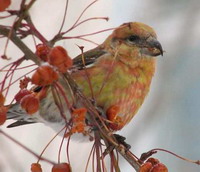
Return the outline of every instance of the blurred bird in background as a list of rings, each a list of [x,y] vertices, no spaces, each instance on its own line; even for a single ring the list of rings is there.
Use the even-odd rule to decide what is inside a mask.
[[[111,122],[107,125],[113,130],[120,130],[129,122],[138,111],[150,89],[151,82],[155,71],[156,56],[163,55],[163,50],[161,45],[158,41],[155,31],[149,26],[145,24],[137,22],[130,23],[126,23],[116,28],[113,32],[102,44],[95,48],[80,55],[73,59],[73,66],[70,74],[86,97],[93,99],[97,107],[100,107],[106,115],[106,118]],[[69,108],[65,105],[63,108],[63,112],[64,116],[60,114],[60,110],[55,101],[51,89],[51,85],[47,89],[47,96],[41,100],[39,106],[39,110],[33,115],[27,115],[25,110],[22,109],[20,104],[16,103],[10,106],[7,116],[8,119],[18,120],[7,127],[14,127],[31,123],[42,122],[55,129],[61,128],[66,125],[66,118],[68,122],[71,117]],[[80,103],[79,100],[73,100],[73,94],[70,89],[60,76],[59,82],[62,86],[70,104],[73,104],[73,107],[80,107]],[[43,87],[39,87],[36,92],[40,91]]]

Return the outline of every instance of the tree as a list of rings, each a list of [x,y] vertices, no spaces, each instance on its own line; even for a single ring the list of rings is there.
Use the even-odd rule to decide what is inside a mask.
[[[63,26],[61,24],[61,28],[58,33],[49,41],[39,32],[33,23],[28,11],[31,8],[35,1],[33,0],[28,3],[22,0],[20,10],[6,10],[11,16],[17,16],[17,18],[11,27],[0,26],[0,34],[9,38],[7,43],[9,43],[9,40],[13,41],[22,52],[24,52],[24,56],[16,61],[11,63],[1,70],[6,70],[6,73],[3,81],[1,82],[3,90],[0,90],[5,92],[5,98],[8,93],[9,89],[11,89],[12,83],[12,79],[13,75],[16,70],[21,70],[20,66],[24,60],[31,60],[35,64],[40,66],[42,60],[47,60],[45,59],[49,52],[49,48],[53,48],[55,43],[61,40],[66,39],[82,39],[89,42],[93,42],[93,41],[86,39],[85,36],[94,34],[99,32],[89,34],[70,37],[64,35],[80,25],[90,20],[95,20],[100,19],[107,20],[107,17],[100,17],[90,18],[82,21],[80,20],[82,15],[95,1],[88,5],[78,19],[72,26],[71,28],[66,31],[62,32]],[[96,165],[97,171],[102,171],[105,167],[104,161],[102,157],[106,156],[109,154],[111,162],[111,170],[119,171],[118,161],[117,156],[119,152],[137,171],[138,171],[146,159],[154,153],[154,151],[151,151],[144,155],[140,158],[135,157],[127,148],[125,142],[124,145],[118,142],[112,132],[107,126],[104,121],[102,121],[98,111],[94,104],[87,98],[86,98],[78,88],[76,83],[67,72],[63,74],[62,71],[63,67],[57,66],[61,71],[60,71],[65,78],[73,92],[84,103],[85,107],[81,109],[76,109],[74,113],[77,117],[73,123],[77,124],[65,133],[65,137],[70,138],[71,134],[79,132],[84,132],[83,127],[84,124],[83,119],[85,119],[85,111],[89,111],[96,118],[92,119],[96,124],[98,128],[98,132],[95,134],[94,143],[91,153],[95,155]],[[24,43],[22,39],[33,34],[34,39],[38,40],[43,43],[36,46],[36,54],[28,47]],[[34,113],[38,105],[36,100],[34,96],[30,95],[28,101],[35,105],[34,108],[29,109],[30,106],[26,99],[22,105],[30,114]],[[145,168],[151,169],[153,164],[155,169],[163,165],[153,159],[149,159],[145,165]],[[30,78],[26,77],[22,78],[28,74],[24,74],[23,77],[16,80],[21,82],[20,89],[28,88],[27,86],[30,82]],[[1,119],[3,124],[6,114],[7,109],[3,106],[4,102],[3,94],[1,100],[2,110],[2,117]],[[32,172],[37,168],[41,168],[37,166],[40,159],[41,161],[43,157],[35,155],[38,157],[38,162],[32,166]],[[66,64],[64,69],[69,68],[71,65],[70,59],[66,54]],[[40,69],[40,73],[44,70],[46,74],[48,70],[50,76],[54,75],[52,68],[45,69]],[[55,78],[50,78],[53,80],[48,80],[48,84],[52,83],[58,78],[57,74],[55,74]],[[29,95],[29,92],[21,92],[21,97]],[[103,153],[101,141],[103,139],[105,145]],[[38,75],[34,81],[39,85]],[[9,60],[5,53],[2,58]],[[1,135],[2,134],[10,138],[7,134],[1,131]],[[66,7],[66,11],[67,13],[68,2],[67,0]],[[5,84],[8,80],[9,82],[6,87]],[[80,47],[81,51],[83,51],[83,47]],[[64,16],[63,23],[64,24],[65,17]],[[48,74],[45,78],[49,78]],[[67,164],[65,168],[69,168]],[[28,64],[27,68],[31,66]],[[34,83],[32,77],[31,81]],[[32,150],[27,150],[30,152]],[[57,162],[60,164],[60,161]],[[22,146],[26,149],[22,144]],[[117,152],[115,155],[115,151]]]

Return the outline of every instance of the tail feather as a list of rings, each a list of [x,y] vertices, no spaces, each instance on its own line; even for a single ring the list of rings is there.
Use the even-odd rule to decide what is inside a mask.
[[[7,126],[7,128],[11,128],[20,126],[30,124],[36,123],[34,122],[30,122],[22,120],[19,120],[15,122],[10,124],[10,125]]]
[[[17,102],[16,104],[14,104],[10,105],[7,113],[7,117],[8,121],[10,119],[16,120],[16,122],[12,123],[6,127],[9,128],[10,128],[19,126],[29,124],[35,123],[37,122],[36,119],[27,114],[21,107]]]

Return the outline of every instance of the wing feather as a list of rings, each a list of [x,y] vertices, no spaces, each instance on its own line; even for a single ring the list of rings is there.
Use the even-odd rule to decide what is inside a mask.
[[[86,52],[84,52],[83,58],[84,56],[84,61],[83,63],[82,54],[79,55],[73,59],[73,65],[72,69],[82,70],[84,68],[94,63],[95,63],[96,60],[103,55],[107,53],[108,52],[104,51],[101,47],[97,47],[93,49]]]

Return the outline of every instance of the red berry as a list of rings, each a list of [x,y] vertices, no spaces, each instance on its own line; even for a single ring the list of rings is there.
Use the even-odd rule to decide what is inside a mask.
[[[109,126],[112,130],[121,130],[119,129],[123,128],[124,124],[122,118],[119,116],[118,115],[120,108],[118,105],[113,105],[109,107],[106,112],[107,119],[110,121]]]
[[[34,95],[30,94],[28,95],[27,95],[22,98],[20,103],[22,108],[25,109],[26,112],[31,115],[38,111],[39,107],[39,101]]]
[[[71,172],[71,168],[69,164],[67,163],[62,163],[58,164],[55,164],[52,169],[52,172]]]
[[[42,66],[38,68],[33,75],[31,80],[33,84],[35,84],[41,86],[45,86],[50,84],[54,81],[58,79],[58,75],[56,71],[54,71],[54,69],[50,66]]]
[[[153,167],[150,172],[168,172],[168,171],[167,167],[163,164],[161,163],[159,163],[154,166]]]
[[[8,8],[9,4],[10,6],[11,0],[0,0],[0,12],[5,11],[6,8]]]
[[[36,47],[36,54],[41,60],[46,62],[48,59],[48,57],[47,59],[50,49],[51,48],[46,45],[42,44],[38,44]]]
[[[141,167],[139,171],[140,172],[149,172],[152,167],[152,164],[149,162],[145,162]]]
[[[38,163],[32,163],[31,166],[31,172],[42,172],[42,169],[40,164]]]
[[[19,91],[15,96],[16,103],[17,101],[19,103],[24,96],[31,94],[31,91],[30,91],[26,89],[23,89]]]
[[[150,158],[145,162],[150,162],[153,166],[159,163],[159,160],[154,158]]]
[[[57,67],[57,69],[61,72],[65,72],[71,67],[73,62],[72,63],[72,59],[69,56],[67,52],[64,48],[60,46],[57,46],[53,48],[52,49],[49,54],[48,59],[49,64],[53,65],[53,66]]]
[[[7,109],[8,111],[7,107],[1,106],[0,107],[0,125],[3,125],[6,120],[6,119]]]
[[[3,105],[4,105],[5,99],[4,94],[3,96],[2,92],[0,92],[0,106]]]

